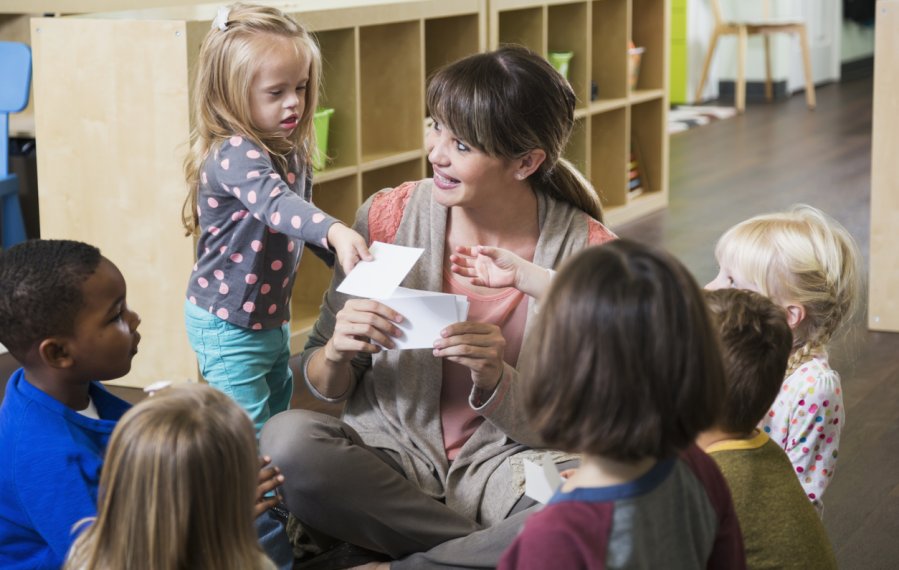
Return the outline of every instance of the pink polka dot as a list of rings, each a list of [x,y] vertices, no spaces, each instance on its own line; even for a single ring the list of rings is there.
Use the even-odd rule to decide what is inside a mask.
[[[219,289],[219,293],[223,295],[227,295],[229,291],[229,287],[225,282],[221,283]]]
[[[208,183],[208,179],[207,174],[205,171],[201,173],[201,180],[203,184],[207,184]]]
[[[818,407],[816,404],[812,404],[809,408],[809,412],[811,413],[815,413],[818,409]]]
[[[197,281],[201,288],[207,288],[209,284],[207,279],[203,278],[204,277],[199,277]]]
[[[327,238],[323,238],[322,237],[321,242],[324,248],[329,249],[329,244]]]
[[[255,304],[252,302],[248,301],[243,304],[243,310],[248,313],[252,313],[255,309]]]
[[[270,198],[273,198],[279,195],[281,192],[280,188],[274,188],[270,194]]]
[[[803,467],[797,465],[796,470],[799,473],[803,473],[804,471]]]
[[[234,195],[239,198],[241,197],[241,191],[239,187],[234,187],[233,190]]]
[[[287,177],[288,183],[292,185],[295,183],[296,179],[296,175],[292,172],[288,172]]]
[[[822,403],[822,404],[824,407],[828,407],[829,403],[829,400],[824,400]]]
[[[257,199],[256,192],[254,191],[250,191],[247,196],[247,199],[250,204],[255,204]]]
[[[271,264],[271,268],[276,271],[280,270],[283,266],[283,262],[279,260],[274,260]]]
[[[219,308],[216,312],[216,314],[219,318],[223,319],[227,319],[229,315],[229,313],[227,309],[223,308]]]
[[[282,289],[287,287],[290,279],[291,278],[287,277],[283,280],[282,285]]]
[[[222,160],[220,164],[222,169],[227,170],[229,169],[230,163],[229,159],[225,158],[227,159]]]
[[[281,218],[280,214],[279,212],[275,212],[271,215],[270,219],[272,223],[276,225],[280,224]]]
[[[295,242],[293,241],[289,241],[287,247],[288,252],[293,252],[295,248]]]
[[[219,249],[220,254],[224,254],[227,250],[227,246],[221,246]]]
[[[260,175],[259,171],[249,171],[247,174],[247,179],[250,179],[255,178],[260,176]]]
[[[263,294],[267,294],[271,291],[271,287],[270,285],[266,283],[261,286],[261,293]]]
[[[234,212],[231,216],[232,221],[238,221],[244,217],[245,217],[245,214],[241,215],[243,211],[237,211],[239,212]]]
[[[261,221],[261,217],[259,213],[254,213],[253,216],[254,219],[259,220]]]
[[[232,136],[229,140],[230,144],[235,147],[239,146],[241,145],[243,141],[242,137],[238,136]]]
[[[257,323],[252,325],[252,330],[260,330],[262,329],[262,325],[259,323]]]
[[[195,305],[197,304],[196,297],[194,296],[190,296],[189,299],[190,302]]]
[[[279,179],[281,178],[279,174],[275,173],[270,173],[269,175],[271,179]]]
[[[218,235],[219,231],[220,233],[220,228],[214,226],[210,226],[208,229],[209,232],[213,235]]]
[[[193,271],[197,271],[198,269],[198,265],[196,262],[193,266]]]
[[[219,204],[217,200],[213,197],[209,197],[207,200],[207,204],[212,208],[217,208]]]
[[[277,310],[277,306],[276,304],[272,304],[268,309],[268,313],[270,314],[274,314]]]
[[[250,273],[245,276],[245,282],[250,285],[254,284],[258,281],[258,277],[256,274]]]
[[[279,234],[278,230],[270,227],[266,230],[271,234]],[[278,222],[280,222],[280,216],[278,213]]]
[[[247,151],[246,156],[251,159],[256,159],[260,158],[261,154],[256,150],[252,149]]]
[[[300,216],[296,215],[294,215],[291,219],[291,224],[295,229],[299,228],[301,224],[301,220]]]
[[[325,219],[325,215],[321,213],[315,213],[312,217],[313,224],[314,223],[320,223]]]
[[[207,246],[204,250],[204,253],[207,254],[211,251],[210,250]]]
[[[236,263],[240,263],[244,260],[242,254],[238,253],[234,253],[229,257],[231,261]]]
[[[256,252],[262,251],[263,247],[262,242],[258,240],[253,240],[251,243],[251,249]]]
[[[224,272],[218,269],[213,272],[213,273],[216,279],[221,280],[225,279],[224,278]]]
[[[198,217],[202,215],[201,208],[199,204],[197,206],[197,215]]]

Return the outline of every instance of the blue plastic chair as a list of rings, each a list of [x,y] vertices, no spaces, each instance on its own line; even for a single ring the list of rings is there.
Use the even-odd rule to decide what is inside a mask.
[[[17,176],[9,172],[9,114],[22,111],[27,106],[31,76],[31,50],[26,44],[14,42],[0,42],[0,197],[2,204],[2,244],[4,249],[26,240],[26,231],[19,198],[19,184]]]

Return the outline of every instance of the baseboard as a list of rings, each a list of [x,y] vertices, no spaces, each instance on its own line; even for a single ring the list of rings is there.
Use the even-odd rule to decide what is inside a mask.
[[[748,81],[746,84],[746,101],[749,103],[758,103],[767,101],[765,94],[765,81]],[[735,99],[735,81],[727,80],[719,81],[719,99]],[[773,100],[783,100],[788,99],[790,95],[787,91],[787,80],[772,81]]]
[[[843,62],[841,66],[841,81],[846,81],[864,78],[873,76],[874,60],[873,56],[869,56],[854,60]]]

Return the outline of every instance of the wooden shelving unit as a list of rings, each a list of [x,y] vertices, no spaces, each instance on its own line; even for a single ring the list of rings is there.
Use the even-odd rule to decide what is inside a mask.
[[[570,64],[569,79],[579,99],[575,129],[565,154],[591,181],[602,197],[607,224],[615,226],[666,206],[668,201],[667,67],[669,0],[604,0],[576,1],[564,0],[537,2],[522,0],[489,0],[489,30],[488,43],[491,49],[509,43],[524,45],[541,54],[551,51],[573,51],[574,56]],[[630,198],[627,189],[627,165],[632,147],[638,150],[643,176],[643,194]],[[637,87],[630,90],[628,83],[628,41],[644,48]],[[597,85],[598,99],[591,100],[591,82]]]
[[[199,46],[220,4],[202,5],[32,20],[33,57],[42,236],[83,240],[95,244],[121,268],[129,284],[129,304],[142,315],[143,340],[131,374],[120,384],[139,387],[160,379],[179,381],[197,379],[196,361],[184,333],[182,309],[184,291],[193,263],[193,243],[180,229],[180,210],[186,191],[181,168],[190,129],[190,86]],[[381,188],[426,176],[426,157],[423,146],[425,76],[435,69],[462,56],[486,49],[486,0],[328,0],[273,3],[307,25],[317,36],[324,57],[321,105],[332,107],[328,166],[315,176],[315,203],[349,224],[363,200]],[[292,302],[292,350],[299,353],[315,317],[332,272],[309,253],[303,258]]]

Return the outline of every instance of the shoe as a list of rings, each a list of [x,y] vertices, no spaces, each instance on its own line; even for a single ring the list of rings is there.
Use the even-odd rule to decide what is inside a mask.
[[[389,556],[347,543],[341,543],[333,548],[314,557],[297,560],[294,566],[294,570],[341,570],[372,562],[384,562],[392,560]]]

